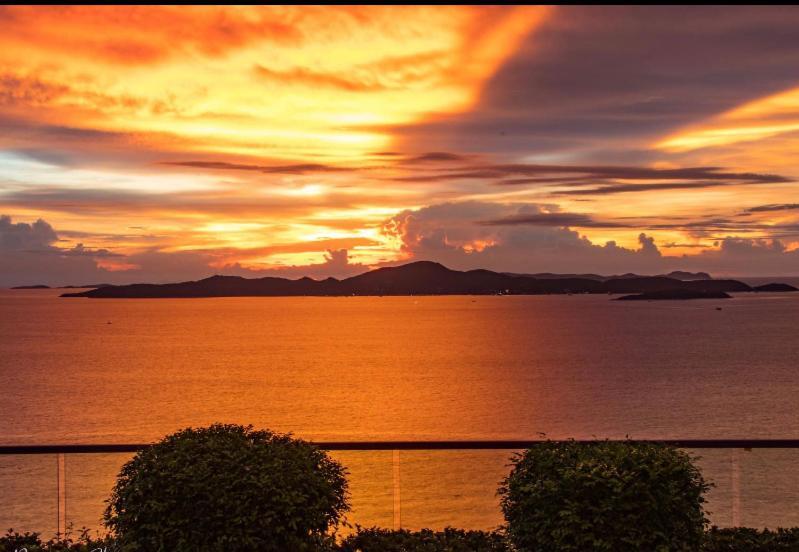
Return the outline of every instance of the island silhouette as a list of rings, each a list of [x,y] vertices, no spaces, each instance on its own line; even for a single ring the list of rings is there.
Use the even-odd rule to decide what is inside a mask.
[[[62,297],[113,298],[182,298],[248,296],[346,296],[417,295],[463,295],[601,294],[624,294],[657,293],[653,298],[688,298],[696,298],[704,293],[713,298],[727,292],[776,291],[798,291],[794,287],[784,284],[753,287],[736,280],[712,279],[703,274],[677,273],[682,276],[698,276],[698,279],[682,279],[671,276],[641,276],[630,274],[615,277],[558,275],[531,275],[495,272],[483,269],[460,271],[450,269],[437,262],[418,261],[398,266],[380,268],[341,280],[333,278],[318,280],[307,277],[294,280],[276,277],[251,279],[235,276],[214,276],[200,280],[166,284],[135,284],[103,287],[82,292],[64,293]],[[663,293],[676,291],[692,292],[684,295]]]

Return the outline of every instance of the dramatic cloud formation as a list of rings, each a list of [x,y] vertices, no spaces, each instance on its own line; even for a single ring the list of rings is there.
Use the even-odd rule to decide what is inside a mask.
[[[0,284],[165,281],[200,278],[211,274],[344,276],[373,267],[424,257],[462,267],[520,271],[660,272],[674,268],[741,274],[799,274],[799,196],[795,155],[799,133],[798,11],[789,7],[479,6],[0,6],[0,215]]]
[[[637,234],[637,248],[625,248],[610,240],[600,246],[569,227],[614,224],[597,222],[586,215],[560,212],[552,205],[525,205],[468,202],[443,204],[402,212],[385,223],[384,231],[399,242],[401,250],[410,258],[436,259],[459,269],[470,269],[488,266],[499,267],[507,271],[524,273],[551,272],[616,274],[620,267],[643,274],[656,274],[677,270],[708,270],[717,274],[754,275],[789,275],[799,273],[799,251],[788,251],[780,240],[730,238],[719,240],[718,246],[694,254],[679,256],[666,256],[661,253],[653,237],[643,233]],[[476,223],[475,218],[488,213],[495,219]]]
[[[287,266],[258,270],[249,269],[237,263],[225,262],[227,251],[165,251],[154,248],[128,255],[112,252],[105,249],[89,249],[80,243],[70,248],[59,247],[60,237],[50,224],[40,219],[33,223],[13,222],[10,217],[3,215],[0,219],[0,257],[4,263],[0,275],[0,287],[35,283],[55,286],[106,283],[145,282],[168,282],[198,279],[220,273],[252,277],[276,276],[290,278],[309,277],[322,278],[330,276],[345,277],[365,272],[369,267],[351,262],[346,249],[328,250],[321,263],[299,266]]]
[[[308,156],[351,157],[388,144],[388,136],[359,127],[366,125],[411,123],[431,112],[457,112],[471,107],[482,84],[547,14],[547,8],[517,7],[406,7],[399,18],[395,8],[374,6],[329,8],[318,6],[270,6],[116,7],[70,6],[47,8],[8,6],[0,16],[0,68],[0,97],[10,113],[19,115],[34,108],[38,124],[57,122],[66,127],[138,134],[159,148],[182,147],[198,150],[294,159]],[[21,66],[17,63],[23,50],[27,61]]]
[[[10,217],[6,215],[0,215],[0,250],[5,251],[40,251],[49,249],[58,238],[56,233],[50,225],[44,221],[40,219],[31,224],[25,223],[13,223]]]
[[[586,157],[603,162],[630,162],[630,153],[641,159],[641,150],[686,126],[701,122],[755,100],[798,87],[792,68],[799,60],[799,38],[794,31],[799,21],[799,12],[789,7],[706,6],[689,8],[676,6],[571,6],[556,10],[489,82],[478,107],[465,117],[442,117],[427,125],[407,129],[410,137],[436,138],[437,149],[475,150],[573,160]]]
[[[384,230],[398,241],[403,252],[411,258],[437,259],[455,268],[468,269],[490,266],[513,272],[581,271],[614,272],[621,266],[630,266],[632,270],[650,271],[652,267],[651,258],[660,258],[660,254],[643,233],[638,238],[643,247],[635,250],[624,248],[611,241],[602,246],[596,245],[572,229],[562,226],[562,221],[556,221],[561,213],[546,211],[550,206],[466,202],[441,204],[402,212],[385,223]],[[549,220],[548,224],[495,224],[499,221],[517,221],[522,219],[535,220],[541,222]],[[485,216],[486,212],[494,215],[493,224],[476,223],[476,217]],[[575,218],[570,214],[563,214],[567,218]]]
[[[79,243],[71,248],[61,248],[57,246],[59,239],[57,234],[50,224],[41,219],[31,223],[18,222],[14,223],[9,216],[0,215],[0,260],[2,264],[0,271],[0,286],[22,285],[30,282],[32,278],[40,278],[43,283],[59,283],[94,273],[97,268],[97,260],[116,256],[106,249],[91,250]]]

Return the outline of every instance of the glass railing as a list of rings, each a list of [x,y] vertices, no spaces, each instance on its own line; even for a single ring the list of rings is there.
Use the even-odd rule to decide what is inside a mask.
[[[346,519],[352,526],[420,529],[424,527],[438,529],[450,526],[472,529],[493,529],[503,523],[496,489],[510,469],[510,458],[513,453],[537,445],[538,441],[412,442],[316,443],[347,467],[352,509]],[[142,445],[54,445],[50,446],[0,446],[0,527],[39,532],[48,537],[84,527],[101,531],[105,503],[121,467]],[[719,526],[779,527],[799,526],[799,440],[677,440],[659,442],[682,447],[698,457],[697,462],[704,476],[715,485],[708,494],[706,507],[712,523]]]

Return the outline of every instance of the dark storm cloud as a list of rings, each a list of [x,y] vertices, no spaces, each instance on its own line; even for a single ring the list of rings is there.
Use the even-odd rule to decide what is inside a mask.
[[[799,233],[799,221],[787,222],[779,224],[768,224],[749,219],[729,218],[713,218],[690,221],[670,222],[658,222],[654,219],[647,220],[639,219],[637,227],[648,231],[677,230],[700,239],[716,242],[721,242],[725,240],[748,239],[764,239],[771,240],[783,238],[796,238]]]
[[[214,170],[251,171],[272,174],[298,174],[358,172],[366,167],[346,167],[316,163],[308,163],[281,165],[249,164],[214,161],[190,160],[188,161],[167,161],[160,164],[165,165]],[[398,163],[404,165],[446,163],[465,162],[469,160],[470,156],[447,152],[429,152],[417,155],[408,156],[395,152],[378,152],[371,155],[387,158],[393,158],[390,163]]]
[[[520,175],[558,174],[580,174],[587,178],[626,179],[645,180],[687,179],[716,180],[735,180],[739,183],[779,183],[790,182],[788,178],[778,175],[769,174],[726,172],[717,167],[690,167],[674,169],[660,169],[636,166],[549,165],[527,164],[512,164],[510,165],[495,165],[487,168],[507,176]]]
[[[484,165],[475,163],[416,175],[393,177],[393,181],[420,183],[433,183],[466,180],[491,180],[494,185],[519,187],[524,186],[537,187],[558,186],[585,187],[579,189],[554,192],[559,195],[603,195],[616,193],[674,189],[687,189],[746,184],[771,184],[792,182],[789,178],[774,174],[743,172],[730,172],[718,167],[690,167],[674,169],[660,169],[637,166],[566,165],[520,164]]]
[[[566,181],[576,180],[619,179],[652,180],[687,179],[718,180],[735,180],[739,183],[780,183],[791,182],[789,178],[773,174],[725,172],[719,167],[690,167],[675,169],[659,169],[635,166],[601,166],[567,165],[514,164],[510,165],[484,165],[482,171],[444,173],[437,176],[443,179],[457,179],[477,176],[505,177],[523,175],[541,175],[560,174],[562,179]],[[505,185],[518,185],[530,182],[522,179],[498,182]],[[548,180],[536,179],[531,182],[550,181],[559,182],[557,178],[553,177]]]
[[[694,249],[703,249],[707,247],[707,244],[691,243],[682,243],[673,242],[669,243],[661,244],[660,243],[659,248],[663,248],[667,249],[676,248],[685,249],[683,248]]]
[[[683,189],[699,189],[729,185],[732,183],[712,180],[704,182],[686,182],[664,183],[624,184],[618,184],[588,188],[551,192],[555,195],[575,195],[579,196],[592,195],[607,195],[620,193],[656,191]]]
[[[410,158],[405,162],[412,163],[443,162],[459,162],[467,160],[469,156],[448,152],[429,152],[424,154]]]
[[[429,174],[405,176],[391,178],[390,180],[401,182],[431,183],[471,179],[494,179],[501,178],[505,175],[501,172],[488,169],[486,170],[466,170],[462,172],[458,172],[441,174]]]
[[[631,225],[619,222],[596,220],[589,215],[580,213],[556,212],[545,213],[519,214],[490,220],[480,221],[479,224],[487,226],[521,226],[525,225],[529,226],[572,227],[573,226],[585,228],[631,228]]]
[[[534,228],[633,229],[649,232],[668,231],[679,231],[695,238],[706,241],[706,245],[694,247],[708,247],[714,242],[720,242],[729,239],[764,239],[795,238],[799,232],[799,220],[784,220],[778,224],[770,223],[750,217],[711,215],[690,217],[666,216],[654,213],[610,218],[598,216],[594,213],[578,213],[560,210],[559,205],[551,204],[538,208],[531,204],[524,208],[520,207],[518,212],[501,212],[499,216],[486,216],[480,217],[478,212],[473,212],[477,226],[502,228],[525,227]],[[667,184],[650,184],[665,189],[680,187]],[[708,184],[699,183],[700,186],[713,185],[712,182]]]
[[[477,224],[484,226],[520,226],[596,228],[627,228],[651,231],[658,230],[680,230],[691,235],[707,237],[728,234],[740,234],[745,235],[753,233],[763,234],[769,238],[790,236],[799,231],[799,222],[789,222],[781,224],[768,224],[747,219],[741,219],[717,217],[692,220],[676,220],[676,217],[670,217],[671,222],[662,222],[664,217],[651,216],[625,217],[615,220],[599,219],[591,214],[556,211],[549,212],[538,211],[517,213],[501,217],[477,221]],[[719,236],[711,239],[724,239]]]
[[[790,204],[771,204],[754,207],[745,210],[749,213],[764,212],[785,211],[794,210],[799,210],[799,204],[792,203]]]
[[[561,6],[531,35],[523,48],[493,77],[484,90],[478,107],[466,115],[449,117],[405,129],[409,141],[425,135],[434,147],[473,151],[534,154],[579,152],[583,157],[602,147],[605,161],[616,143],[627,151],[685,125],[725,111],[748,101],[796,86],[799,79],[795,69],[799,64],[799,10],[789,6],[755,7],[729,6],[645,6]]]

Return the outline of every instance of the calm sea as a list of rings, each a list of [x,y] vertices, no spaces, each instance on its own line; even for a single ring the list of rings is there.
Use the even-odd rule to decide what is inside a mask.
[[[60,299],[58,290],[0,291],[0,440],[3,444],[147,442],[179,428],[221,421],[251,424],[315,440],[460,439],[591,438],[799,438],[799,294],[741,294],[730,300],[624,303],[602,296],[298,298],[245,298],[118,300]],[[501,523],[494,489],[507,470],[509,452],[403,452],[400,457],[401,521],[404,527],[457,525],[484,529]],[[799,525],[799,451],[696,451],[707,476],[717,482],[709,503],[714,523],[759,526]],[[56,516],[54,456],[0,457],[0,526],[53,533]],[[394,520],[392,453],[336,453],[351,471],[352,523],[391,526]],[[125,455],[71,455],[67,457],[68,520],[76,526],[97,527],[104,500]]]

